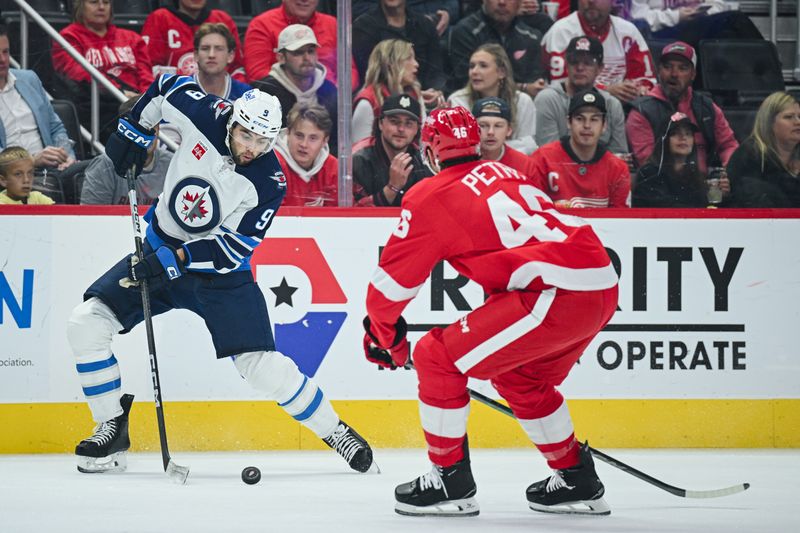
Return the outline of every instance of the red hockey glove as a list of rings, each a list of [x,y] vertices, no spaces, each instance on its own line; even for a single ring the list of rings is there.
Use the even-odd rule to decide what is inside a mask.
[[[370,328],[371,324],[369,317],[365,317],[363,323],[366,332],[364,337],[363,344],[366,358],[371,362],[385,368],[394,369],[405,366],[409,359],[409,345],[406,338],[407,330],[407,325],[404,319],[400,317],[395,325],[395,337],[393,341],[392,346],[386,349],[380,347],[378,339],[372,332]]]

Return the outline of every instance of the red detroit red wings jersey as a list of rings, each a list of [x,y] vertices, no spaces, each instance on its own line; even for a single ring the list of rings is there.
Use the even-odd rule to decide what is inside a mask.
[[[580,218],[559,213],[545,194],[517,171],[496,161],[474,161],[447,168],[436,176],[418,183],[405,197],[402,204],[400,221],[383,251],[378,267],[368,288],[367,310],[372,322],[372,329],[383,346],[391,346],[394,335],[394,324],[408,302],[416,296],[435,265],[445,259],[461,274],[480,284],[485,292],[491,294],[519,290],[541,290],[552,286],[577,291],[600,290],[615,286],[617,277],[604,247],[587,222]]]
[[[142,29],[142,35],[147,43],[148,52],[154,69],[160,66],[176,67],[178,75],[193,75],[197,70],[193,54],[194,48],[194,34],[202,23],[222,23],[231,31],[236,43],[236,49],[234,60],[228,67],[229,73],[236,76],[240,81],[244,81],[243,53],[237,27],[231,17],[224,11],[212,9],[207,18],[193,25],[188,24],[168,9],[160,8],[151,13],[146,19]]]
[[[603,150],[602,155],[591,162],[579,162],[572,158],[559,140],[547,144],[539,148],[531,157],[533,164],[532,181],[549,196],[558,208],[585,207],[630,207],[630,172],[626,163],[609,152]]]

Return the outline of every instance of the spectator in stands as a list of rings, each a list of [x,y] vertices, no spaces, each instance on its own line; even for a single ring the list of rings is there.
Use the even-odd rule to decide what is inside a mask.
[[[543,55],[545,64],[549,66],[551,81],[557,81],[567,77],[565,56],[567,46],[571,39],[583,35],[597,38],[604,46],[604,65],[595,83],[598,88],[604,89],[623,102],[631,102],[637,97],[647,93],[655,84],[652,60],[647,44],[638,29],[631,23],[619,17],[610,15],[613,0],[578,0],[578,11],[556,22],[543,38]]]
[[[469,59],[469,79],[466,86],[450,95],[448,102],[451,106],[462,106],[470,110],[478,99],[490,96],[500,97],[511,105],[511,124],[513,132],[509,146],[530,155],[537,147],[534,139],[536,114],[533,99],[526,93],[517,89],[518,85],[515,83],[511,62],[503,47],[495,42],[479,46]]]
[[[478,100],[472,108],[472,113],[475,118],[480,129],[480,154],[482,159],[498,161],[515,169],[525,176],[531,176],[533,171],[532,160],[525,154],[509,146],[507,142],[512,133],[512,120],[511,109],[508,103],[500,97],[487,97]]]
[[[745,39],[763,39],[762,34],[748,17],[729,4],[722,0],[616,0],[620,7],[617,14],[640,25],[648,30],[653,38],[668,40],[680,40],[696,46],[704,39],[734,38]]]
[[[375,7],[356,19],[352,25],[353,54],[360,77],[364,78],[368,65],[369,56],[376,45],[385,39],[399,39],[408,41],[413,45],[416,59],[419,65],[418,76],[421,86],[425,89],[420,93],[426,105],[433,107],[442,101],[446,77],[443,67],[443,57],[436,28],[429,19],[406,8],[406,0],[380,0]]]
[[[36,73],[30,70],[14,69],[10,68],[10,47],[7,27],[0,23],[0,149],[12,146],[19,146],[25,149],[32,155],[35,167],[40,168],[63,169],[75,162],[75,154],[71,147],[71,141],[64,125],[50,103],[41,82]]]
[[[335,125],[337,116],[337,89],[330,80],[326,79],[326,67],[318,62],[317,52],[319,45],[312,29],[305,25],[293,24],[281,31],[278,41],[277,62],[273,64],[268,76],[261,80],[253,83],[254,87],[277,97],[280,102],[283,114],[283,127],[287,126],[289,112],[297,102],[305,104],[319,104],[327,110],[330,119]]]
[[[337,55],[336,51],[337,35],[336,17],[317,12],[318,0],[283,0],[281,7],[268,10],[252,19],[245,34],[245,66],[248,79],[252,81],[262,79],[268,75],[272,66],[275,62],[279,35],[282,30],[292,24],[304,24],[312,29],[319,44],[318,54],[319,60],[327,69],[326,76],[335,86],[337,77]],[[359,87],[359,77],[355,64],[352,64],[352,88]]]
[[[112,23],[113,11],[110,0],[75,0],[73,7],[73,22],[59,32],[63,38],[128,97],[145,91],[153,81],[152,68],[145,42],[140,35],[130,30],[119,28]],[[84,126],[89,128],[91,115],[89,90],[91,78],[88,72],[56,42],[52,48],[54,70],[62,76],[67,96],[75,103]],[[119,101],[101,88],[100,117],[101,139],[107,138],[116,128]]]
[[[694,48],[685,43],[677,42],[665,46],[660,57],[658,68],[659,84],[645,96],[633,102],[633,109],[627,118],[626,127],[628,139],[634,158],[640,166],[648,160],[654,149],[657,140],[662,138],[670,116],[677,111],[685,113],[700,130],[695,135],[695,158],[700,171],[705,174],[709,166],[725,166],[738,143],[722,111],[709,97],[693,91],[691,84],[695,77],[697,58]]]
[[[288,116],[288,129],[277,140],[275,150],[287,180],[287,193],[281,205],[285,206],[328,207],[338,205],[338,166],[337,159],[331,155],[328,145],[333,124],[327,111],[322,106],[305,102],[299,102],[291,109]]]
[[[197,67],[193,77],[204,92],[218,96],[232,101],[238,98],[252,87],[233,78],[229,72],[229,68],[235,59],[237,48],[236,40],[226,25],[222,23],[204,23],[199,27],[194,35],[194,61]]]
[[[80,199],[80,204],[107,205],[129,204],[127,180],[117,175],[114,164],[108,156],[103,153],[93,158],[85,170]],[[147,151],[147,157],[140,174],[136,180],[137,203],[141,205],[151,205],[162,191],[165,178],[173,154],[168,150],[161,148],[157,135]],[[132,97],[118,107],[119,116],[127,115],[139,99],[138,97]],[[157,133],[159,128],[155,127]]]
[[[417,182],[432,175],[432,171],[423,163],[417,143],[421,122],[421,107],[418,101],[410,95],[402,94],[389,97],[383,103],[380,116],[375,125],[372,143],[355,152],[352,163],[353,173],[353,191],[356,206],[400,206],[403,195]]]
[[[34,179],[34,161],[28,151],[18,146],[9,146],[0,153],[0,204],[50,205],[56,203],[52,199],[38,191],[32,190]]]
[[[785,207],[800,208],[800,104],[794,96],[784,92],[776,92],[765,99],[757,113],[752,133],[732,155],[727,168],[731,181],[732,197],[730,205],[736,207]]]
[[[554,20],[542,10],[541,3],[537,0],[521,0],[519,15],[520,19],[527,24],[535,29],[539,30],[544,36],[553,24]]]
[[[226,70],[240,81],[245,81],[242,48],[236,24],[227,12],[217,9],[210,9],[207,5],[207,0],[172,0],[173,6],[159,8],[148,15],[142,28],[142,35],[147,43],[147,49],[153,68],[154,76],[164,73],[176,73],[182,75],[193,75],[197,70],[196,45],[195,34],[202,25],[208,23],[223,24],[229,31],[234,40],[233,46],[228,46],[234,55]]]
[[[378,43],[371,53],[364,86],[355,97],[353,105],[352,136],[353,144],[372,135],[375,123],[380,115],[380,111],[385,99],[392,95],[409,94],[422,105],[421,96],[421,87],[417,77],[418,66],[412,44],[404,40],[390,39]]]
[[[692,156],[695,148],[695,134],[700,130],[684,113],[676,112],[669,119],[663,137],[661,137],[647,163],[640,169],[632,194],[633,207],[679,208],[684,207],[705,207],[709,205],[707,197],[706,175],[699,170]],[[720,180],[720,188],[724,194],[730,193],[730,183],[726,174]]]
[[[460,0],[407,0],[406,4],[409,10],[413,12],[424,16],[430,20],[434,25],[439,36],[443,36],[451,26],[457,22],[461,13],[461,4]],[[352,0],[352,19],[356,19],[374,7],[376,0]]]
[[[593,37],[579,36],[572,39],[567,47],[565,55],[567,78],[554,83],[540,92],[535,99],[536,119],[536,130],[535,137],[536,143],[540,146],[559,139],[568,133],[567,116],[570,100],[577,93],[592,87],[603,68],[603,47],[599,40]],[[601,135],[600,142],[606,145],[607,149],[616,154],[629,152],[625,133],[625,115],[620,101],[603,90],[598,90],[606,99],[606,116],[607,126]]]
[[[557,207],[630,207],[630,172],[626,163],[606,150],[599,140],[605,126],[606,100],[595,87],[577,94],[571,99],[568,114],[569,135],[539,148],[532,156],[534,169],[532,178],[539,188],[549,195]]]
[[[527,25],[517,16],[520,6],[520,0],[483,0],[483,8],[462,19],[452,30],[449,36],[449,54],[453,72],[447,89],[453,91],[464,86],[467,82],[470,58],[479,46],[486,43],[500,43],[511,60],[514,79],[519,85],[519,89],[533,98],[545,85],[546,72],[543,68],[540,49],[542,40],[541,32]]]

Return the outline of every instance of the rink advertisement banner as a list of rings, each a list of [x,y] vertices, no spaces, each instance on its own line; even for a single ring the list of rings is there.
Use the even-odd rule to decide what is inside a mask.
[[[800,398],[800,359],[796,341],[800,312],[800,249],[792,244],[800,231],[800,220],[793,218],[680,218],[655,219],[646,211],[641,217],[591,218],[621,277],[619,309],[607,328],[593,341],[561,389],[567,397],[577,399],[765,399]],[[267,300],[278,349],[291,356],[303,371],[315,377],[333,400],[414,399],[417,381],[411,371],[379,372],[364,360],[361,345],[365,293],[382,247],[396,222],[396,211],[321,210],[324,216],[279,216],[252,258],[253,271]],[[121,209],[81,217],[68,210],[55,216],[0,214],[0,403],[72,402],[82,400],[65,328],[72,308],[81,300],[84,289],[132,248],[131,222]],[[204,322],[187,311],[177,311],[155,318],[156,342],[162,379],[172,400],[245,400],[257,398],[228,360],[216,360]],[[410,326],[412,344],[432,326],[449,324],[484,301],[481,289],[441,263],[404,314]],[[124,388],[145,396],[150,394],[149,361],[143,327],[116,337],[112,348],[121,366]],[[474,388],[493,394],[487,384],[473,383]]]

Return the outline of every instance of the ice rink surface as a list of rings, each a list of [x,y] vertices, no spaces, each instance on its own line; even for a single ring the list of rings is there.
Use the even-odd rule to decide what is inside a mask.
[[[616,532],[629,533],[800,532],[800,514],[797,504],[800,487],[800,450],[603,450],[618,459],[668,483],[693,490],[721,488],[743,482],[752,483],[749,491],[717,499],[697,500],[676,497],[601,462],[596,463],[613,514],[606,517],[576,517],[542,514],[529,510],[523,493],[528,484],[549,475],[543,460],[535,450],[472,450],[472,460],[481,514],[474,518],[411,518],[394,513],[393,487],[430,469],[424,450],[375,450],[382,474],[356,474],[333,452],[273,452],[173,453],[174,462],[192,468],[186,486],[172,484],[162,471],[160,454],[129,454],[127,473],[79,475],[71,455],[28,455],[0,456],[0,533],[123,533],[168,532],[172,533],[325,532],[472,532],[493,533],[516,532]],[[262,482],[248,487],[240,480],[241,469],[252,464],[262,469]]]

